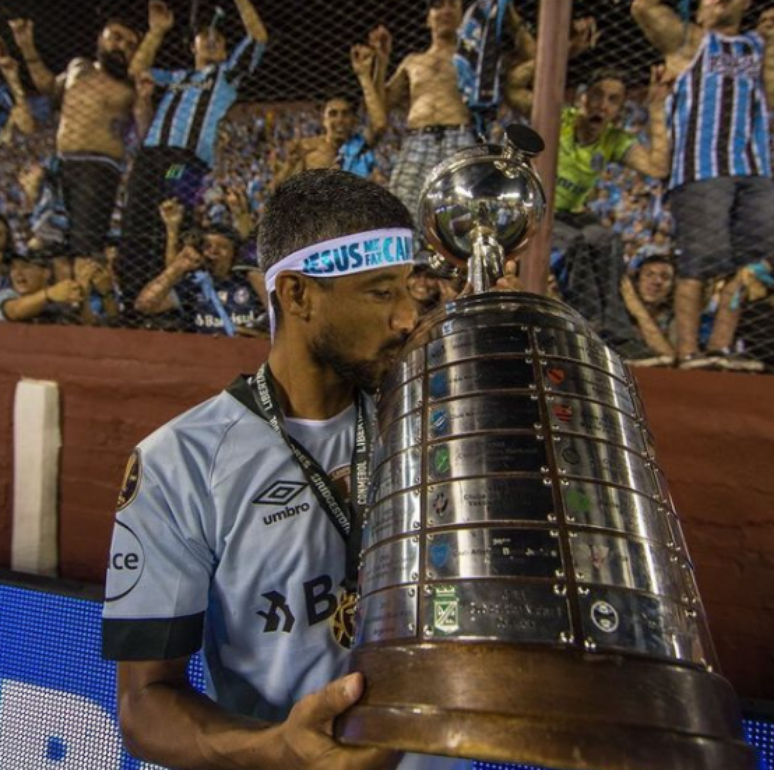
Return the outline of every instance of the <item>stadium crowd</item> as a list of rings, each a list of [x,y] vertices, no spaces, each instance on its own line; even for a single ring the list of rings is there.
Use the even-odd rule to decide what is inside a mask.
[[[94,59],[75,58],[62,73],[51,72],[36,47],[34,19],[7,19],[12,45],[0,44],[0,322],[71,323],[185,331],[232,336],[268,334],[267,301],[253,235],[272,189],[305,168],[338,167],[386,185],[415,213],[422,181],[431,166],[484,134],[498,141],[506,124],[529,119],[535,63],[535,34],[513,3],[478,0],[464,8],[461,0],[430,0],[426,9],[431,46],[392,63],[392,34],[382,25],[349,52],[351,71],[361,90],[362,106],[338,95],[326,101],[262,104],[241,100],[241,85],[261,68],[269,33],[250,0],[234,0],[245,36],[229,50],[217,16],[192,31],[191,59],[175,69],[158,69],[154,62],[176,20],[164,1],[149,1],[147,30],[138,30],[120,17],[105,21]],[[694,51],[710,50],[715,40],[734,39],[756,63],[751,71],[728,70],[727,83],[747,76],[756,95],[748,109],[756,115],[749,142],[770,141],[767,125],[774,69],[767,45],[774,48],[774,7],[760,7],[755,30],[740,30],[746,0],[702,1],[695,21],[683,24],[670,4],[655,0],[633,0],[632,13],[643,34],[666,61],[653,71],[650,87],[631,87],[632,72],[601,69],[568,91],[563,113],[550,291],[581,311],[605,340],[635,365],[760,371],[774,365],[774,309],[770,230],[759,211],[772,194],[770,149],[755,148],[757,164],[743,171],[726,168],[677,183],[680,91],[695,65],[681,60],[667,27],[677,19],[692,36]],[[733,245],[734,257],[709,267],[676,236],[672,200],[678,200],[685,233],[685,189],[743,178],[759,183],[747,214],[757,244]],[[421,260],[413,284],[423,313],[458,291]],[[606,44],[592,17],[574,19],[569,56]],[[722,205],[740,217],[749,189],[737,186]],[[480,37],[490,14],[502,9],[502,38]],[[710,121],[715,136],[728,134],[725,102]],[[494,71],[488,83],[470,73]]]

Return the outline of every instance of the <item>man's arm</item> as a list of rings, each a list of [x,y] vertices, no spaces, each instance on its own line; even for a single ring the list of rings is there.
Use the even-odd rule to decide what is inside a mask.
[[[40,315],[48,303],[77,304],[81,302],[83,298],[82,290],[78,282],[72,279],[68,279],[29,295],[7,300],[2,306],[2,314],[8,321],[24,321],[32,319]]]
[[[528,116],[531,114],[534,97],[534,92],[533,88],[536,63],[536,59],[531,59],[509,70],[506,75],[504,94],[506,102],[511,106],[517,109],[523,114]]]
[[[351,59],[352,67],[360,83],[364,98],[367,116],[366,140],[369,145],[373,146],[387,127],[387,117],[383,101],[380,97],[374,79],[376,56],[374,50],[368,46],[356,45],[351,48]]]
[[[699,28],[694,24],[687,25],[672,8],[664,4],[663,0],[633,0],[631,8],[632,16],[650,43],[664,55],[672,54],[678,51],[687,41],[689,35],[695,35]]]
[[[509,3],[507,14],[507,24],[513,38],[514,44],[514,50],[513,63],[517,65],[526,61],[534,60],[536,56],[537,47],[535,39],[524,20],[516,9],[513,3]]]
[[[762,74],[769,113],[774,112],[774,26],[768,26],[763,29],[759,29],[759,33],[763,37],[765,44]]]
[[[34,22],[30,19],[19,18],[8,21],[16,43],[22,54],[24,60],[36,89],[43,95],[54,97],[56,93],[56,79],[54,75],[43,63],[36,48],[34,40]]]
[[[649,94],[649,129],[650,147],[646,148],[638,142],[629,149],[622,161],[625,165],[643,174],[660,179],[666,178],[670,171],[670,151],[666,121],[666,111],[665,102],[671,86],[665,80],[665,68],[662,64],[651,68],[651,82]]]
[[[392,37],[390,32],[383,24],[369,32],[369,45],[375,52],[374,81],[377,93],[382,105],[382,109],[386,116],[392,109],[409,103],[410,83],[406,66],[407,56],[401,63],[396,71],[387,83],[386,75],[392,50]]]
[[[144,314],[153,315],[169,311],[177,306],[174,298],[170,296],[173,289],[186,274],[199,268],[203,263],[204,259],[203,255],[191,246],[186,246],[176,257],[174,261],[161,273],[145,285],[135,301],[135,309]]]
[[[153,101],[153,94],[155,87],[155,83],[149,71],[144,71],[135,76],[135,99],[133,109],[133,117],[135,124],[138,140],[142,142],[151,126],[155,113]]]
[[[151,0],[148,7],[148,18],[149,28],[133,57],[129,69],[130,74],[136,79],[152,67],[157,53],[163,41],[166,34],[174,25],[174,14],[162,0]]]
[[[248,0],[234,0],[242,22],[249,36],[255,41],[264,45],[268,42],[268,33],[264,24],[252,3]]]
[[[17,128],[23,133],[28,135],[35,131],[35,123],[26,96],[19,72],[19,66],[16,60],[9,55],[4,43],[0,39],[0,70],[13,97],[14,106],[10,114],[9,125]]]
[[[385,770],[396,765],[397,756],[379,749],[343,747],[333,739],[333,719],[357,702],[363,691],[362,675],[354,674],[332,682],[320,691],[302,699],[296,704],[285,722],[273,724],[229,713],[190,686],[186,674],[188,657],[162,661],[120,662],[118,668],[118,700],[120,724],[126,744],[131,753],[147,761],[184,770],[237,770],[241,768],[253,770],[331,770]]]

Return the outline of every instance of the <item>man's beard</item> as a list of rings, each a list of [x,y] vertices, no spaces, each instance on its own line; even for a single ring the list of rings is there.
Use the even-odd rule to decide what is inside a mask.
[[[311,354],[316,363],[330,367],[343,381],[351,383],[357,388],[371,394],[377,391],[386,372],[384,360],[381,356],[396,355],[403,347],[406,337],[402,336],[382,346],[376,359],[368,360],[359,360],[346,358],[342,353],[341,346],[337,344],[335,335],[326,327],[313,342],[311,348]]]
[[[97,58],[103,70],[111,77],[117,80],[125,81],[129,79],[128,62],[122,53],[99,50]]]

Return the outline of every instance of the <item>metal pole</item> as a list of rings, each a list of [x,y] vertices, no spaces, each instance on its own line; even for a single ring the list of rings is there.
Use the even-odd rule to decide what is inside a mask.
[[[572,11],[572,0],[540,0],[536,65],[532,114],[532,126],[545,140],[546,150],[535,160],[535,166],[543,181],[548,203],[546,214],[543,222],[521,259],[521,279],[527,291],[544,294],[547,286],[554,207],[553,206],[558,154],[561,111],[563,107]]]

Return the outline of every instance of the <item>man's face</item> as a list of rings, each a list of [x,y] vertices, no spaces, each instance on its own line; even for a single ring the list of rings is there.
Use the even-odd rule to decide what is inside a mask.
[[[463,14],[463,9],[462,0],[432,0],[428,14],[427,21],[428,26],[433,32],[443,35],[449,35],[456,32],[462,20]]]
[[[224,36],[219,32],[202,31],[195,36],[194,43],[194,53],[197,65],[206,66],[212,64],[219,64],[227,60],[227,56],[226,41]]]
[[[203,241],[203,245],[202,252],[208,262],[210,272],[217,278],[225,278],[229,273],[233,263],[235,247],[233,241],[225,235],[217,234],[205,234]]]
[[[334,372],[342,380],[370,392],[375,391],[388,371],[395,362],[409,334],[417,323],[417,312],[415,303],[408,291],[408,279],[411,272],[411,266],[395,266],[327,280],[327,286],[311,285],[315,310],[310,331],[310,349],[315,361]]]
[[[622,81],[615,79],[604,79],[593,84],[588,90],[584,97],[584,113],[586,122],[595,135],[599,135],[605,128],[616,120],[620,114],[623,107],[626,95],[626,87]]]
[[[763,10],[758,19],[757,28],[758,33],[765,38],[769,35],[774,34],[774,7]]]
[[[666,301],[671,291],[674,278],[674,269],[671,264],[664,262],[653,262],[643,266],[639,273],[637,284],[637,290],[642,300],[648,304],[660,304]]]
[[[323,114],[323,125],[325,133],[327,139],[336,143],[341,143],[347,140],[353,133],[355,126],[355,115],[352,106],[345,99],[331,99],[325,106]]]
[[[129,65],[139,45],[139,38],[136,32],[119,23],[110,23],[103,30],[98,41],[98,61],[107,69],[108,73],[116,77],[127,77]]]
[[[736,27],[740,26],[745,13],[750,8],[750,0],[702,0],[697,16],[698,23],[709,29],[713,29],[721,27]]]
[[[10,277],[12,287],[20,296],[26,296],[37,292],[45,288],[48,282],[50,275],[49,269],[38,264],[19,259],[15,259],[11,262]]]

